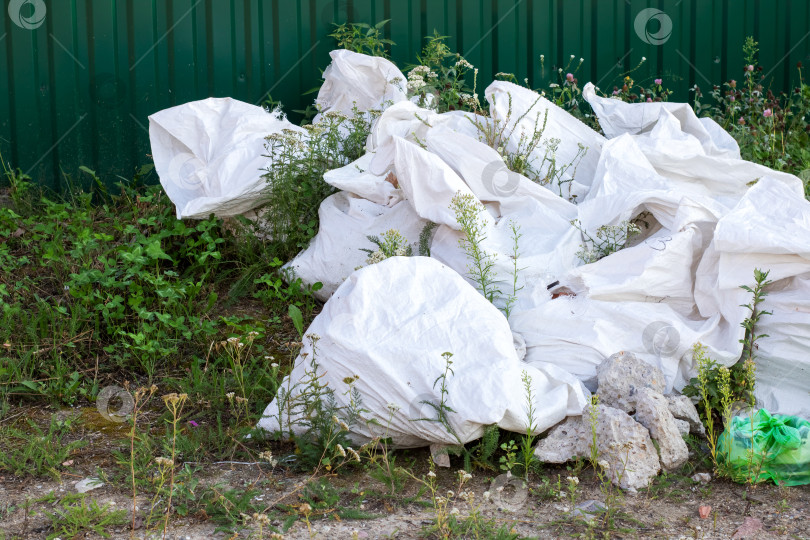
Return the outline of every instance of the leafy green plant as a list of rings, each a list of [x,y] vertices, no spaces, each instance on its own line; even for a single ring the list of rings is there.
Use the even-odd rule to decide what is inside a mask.
[[[760,321],[763,316],[772,314],[772,312],[761,310],[761,304],[767,294],[765,288],[773,282],[767,279],[770,271],[764,271],[755,268],[754,273],[755,286],[752,288],[745,285],[740,287],[752,295],[751,301],[743,306],[747,308],[750,313],[741,324],[745,330],[745,337],[740,341],[743,345],[743,352],[742,359],[743,363],[753,363],[757,347],[756,342],[760,339],[769,336],[766,334],[756,334],[756,326]],[[749,392],[754,392],[752,387]]]
[[[520,248],[519,242],[521,237],[520,228],[514,221],[510,220],[509,225],[512,236],[512,253],[509,255],[512,260],[512,289],[507,298],[506,296],[503,310],[506,317],[508,319],[517,300],[517,293],[524,288],[522,286],[518,287],[519,273],[525,269],[519,268]]]
[[[307,368],[301,381],[280,387],[277,394],[278,412],[276,418],[281,429],[276,435],[280,438],[289,437],[295,442],[297,449],[297,457],[300,467],[313,468],[317,471],[323,468],[331,472],[361,461],[358,452],[352,448],[347,435],[351,426],[358,422],[365,411],[362,407],[362,398],[354,385],[358,377],[351,377],[344,380],[348,388],[345,394],[349,396],[350,406],[344,407],[340,406],[335,395],[335,389],[323,382],[317,358],[317,343],[320,338],[315,334],[306,336],[312,345],[312,354],[304,353],[305,357],[309,355]]]
[[[640,228],[633,222],[625,221],[617,225],[605,225],[598,227],[593,236],[583,228],[579,220],[575,219],[570,223],[579,230],[583,237],[584,242],[577,253],[577,257],[586,265],[597,261],[624,248],[631,237],[640,233]]]
[[[480,468],[493,471],[497,470],[496,466],[492,461],[499,447],[499,443],[501,435],[501,431],[497,425],[490,425],[485,427],[480,441],[476,444],[472,450],[473,458],[472,462],[476,466]]]
[[[517,459],[518,447],[514,440],[512,438],[507,442],[500,444],[500,448],[504,454],[500,457],[500,469],[507,472],[511,472],[515,468],[518,463]]]
[[[524,479],[528,481],[529,472],[533,464],[537,461],[534,454],[534,441],[538,438],[534,434],[537,430],[537,426],[535,402],[535,397],[532,385],[532,377],[524,370],[521,374],[521,380],[523,384],[527,427],[525,432],[520,441],[520,455],[524,472]]]
[[[479,114],[469,119],[478,131],[479,139],[498,152],[510,170],[524,176],[541,185],[547,186],[552,185],[556,186],[559,195],[573,202],[577,199],[571,192],[570,188],[575,178],[577,167],[587,153],[587,148],[580,145],[577,153],[569,163],[558,163],[556,156],[561,140],[556,138],[546,139],[542,138],[548,123],[548,109],[541,116],[537,113],[530,133],[522,127],[523,121],[529,118],[542,99],[540,95],[519,117],[514,111],[511,93],[507,95],[507,114],[502,118],[493,116],[489,118],[484,116],[484,111],[476,110]],[[569,188],[567,195],[563,190],[567,184]],[[570,178],[564,178],[570,170]]]
[[[301,278],[295,276],[291,269],[282,268],[285,263],[275,256],[263,269],[272,271],[262,274],[253,281],[256,291],[252,294],[253,298],[259,299],[266,308],[277,314],[283,313],[291,305],[297,308],[309,318],[315,310],[316,304],[314,294],[324,286],[319,282],[309,285],[304,284]]]
[[[366,264],[374,264],[391,257],[400,256],[413,256],[413,249],[407,239],[402,236],[400,232],[394,229],[390,229],[379,236],[368,236],[367,239],[378,247],[375,250],[360,248],[369,255]]]
[[[455,110],[476,110],[479,106],[478,96],[475,92],[475,79],[472,88],[467,85],[466,76],[471,70],[476,79],[478,71],[458,53],[452,53],[445,42],[449,36],[442,36],[435,30],[433,35],[426,38],[427,42],[421,54],[417,56],[417,65],[409,67],[407,87],[409,97],[416,97],[420,107],[433,109],[440,113]]]
[[[365,153],[365,146],[373,121],[380,115],[381,111],[360,112],[355,106],[352,116],[332,111],[324,113],[319,123],[305,126],[305,130],[285,130],[267,137],[266,149],[271,163],[264,176],[267,181],[266,202],[262,219],[268,228],[266,232],[275,242],[267,247],[272,250],[272,254],[283,260],[289,260],[307,246],[318,230],[318,210],[322,201],[337,191],[323,180],[324,173],[355,161]]]
[[[741,81],[729,80],[720,85],[714,85],[709,93],[711,101],[702,102],[703,92],[696,86],[693,90],[695,94],[695,110],[699,115],[712,117],[738,141],[742,157],[778,170],[798,173],[807,168],[807,148],[810,141],[810,87],[803,82],[801,61],[797,65],[799,85],[786,92],[776,93],[767,87],[763,67],[758,64],[758,43],[751,37],[747,37],[743,45],[744,66]]]
[[[756,334],[756,326],[762,317],[771,313],[761,309],[761,304],[767,293],[765,289],[771,282],[767,279],[768,273],[755,268],[754,275],[755,287],[740,286],[752,295],[751,301],[743,306],[749,309],[750,313],[741,324],[745,330],[744,338],[740,341],[743,345],[743,353],[740,361],[729,367],[720,366],[707,355],[705,347],[700,344],[696,344],[693,355],[698,373],[683,390],[684,395],[698,398],[704,406],[699,412],[708,429],[715,421],[727,422],[732,403],[740,402],[755,405],[755,388],[756,368],[754,360],[757,347],[756,342],[768,334]]]
[[[433,222],[428,222],[423,228],[420,233],[419,242],[419,248],[418,252],[420,256],[430,257],[430,243],[432,239],[433,233],[438,226],[439,225]]]
[[[335,39],[339,47],[344,48],[359,53],[375,56],[388,57],[388,49],[396,43],[383,37],[382,30],[391,20],[384,20],[372,26],[365,23],[347,23],[339,24],[333,23],[335,27],[334,31],[328,36]]]
[[[500,295],[500,290],[496,287],[495,255],[487,252],[484,248],[483,243],[486,239],[485,229],[487,223],[480,217],[481,213],[486,211],[471,193],[464,194],[460,192],[452,198],[450,208],[454,213],[463,234],[459,240],[459,246],[467,255],[468,261],[467,274],[475,282],[478,289],[486,299],[493,303]]]
[[[384,484],[389,491],[388,496],[392,496],[403,489],[404,482],[408,477],[407,470],[396,464],[396,457],[391,450],[392,441],[390,435],[390,428],[394,415],[401,409],[397,404],[391,403],[387,405],[388,417],[382,433],[361,447],[361,451],[366,457],[366,465],[370,470],[369,474],[375,479]],[[367,424],[370,430],[380,424],[375,420],[369,420]]]

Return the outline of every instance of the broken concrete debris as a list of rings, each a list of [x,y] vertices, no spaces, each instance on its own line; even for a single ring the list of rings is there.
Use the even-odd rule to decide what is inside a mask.
[[[608,358],[597,367],[598,390],[601,402],[629,413],[635,410],[637,392],[643,388],[649,388],[661,394],[665,392],[666,380],[660,369],[646,362],[642,361],[633,353],[625,352],[619,352]]]
[[[599,403],[592,415],[592,405],[586,406],[581,417],[570,417],[550,431],[547,437],[538,444],[534,455],[543,462],[563,463],[574,458],[590,457],[594,439],[599,458],[599,463],[613,483],[630,491],[645,488],[661,469],[672,471],[683,465],[688,458],[688,448],[683,438],[693,427],[693,422],[700,426],[700,421],[694,406],[686,396],[664,396],[664,378],[660,371],[632,354],[620,352],[605,360],[597,370],[599,385],[597,392]],[[636,412],[632,418],[628,412]]]

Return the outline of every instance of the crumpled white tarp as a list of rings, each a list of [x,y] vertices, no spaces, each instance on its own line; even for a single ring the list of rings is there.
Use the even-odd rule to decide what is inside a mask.
[[[679,120],[684,133],[692,136],[700,142],[707,154],[740,159],[739,147],[735,139],[710,118],[698,118],[695,114],[693,108],[687,103],[654,102],[634,104],[627,103],[621,100],[601,97],[596,94],[596,87],[590,82],[583,89],[583,97],[587,100],[598,117],[602,130],[609,139],[624,134],[635,135],[648,132],[657,124],[662,111],[667,111]]]
[[[737,322],[748,316],[748,309],[741,306],[750,302],[751,294],[741,289],[740,284],[753,285],[751,276],[756,268],[770,271],[768,279],[773,281],[760,308],[772,314],[762,316],[756,333],[769,336],[759,340],[756,352],[757,366],[757,398],[761,405],[770,411],[810,418],[810,271],[810,203],[783,183],[765,177],[751,188],[737,206],[719,221],[712,243],[701,262],[695,287],[701,313],[720,312],[724,320],[732,323],[727,330],[729,340],[744,338],[744,329]]]
[[[163,188],[176,206],[178,218],[205,219],[212,213],[220,217],[236,216],[250,211],[263,203],[261,194],[267,185],[263,175],[269,164],[264,142],[267,136],[285,129],[304,131],[300,127],[293,125],[278,113],[272,114],[259,107],[228,98],[211,98],[204,100],[180,105],[149,116],[149,128],[153,159]]]
[[[542,426],[564,414],[577,414],[588,397],[579,382],[594,390],[596,366],[616,351],[630,351],[663,370],[669,389],[681,389],[695,373],[691,350],[700,341],[714,359],[728,366],[740,359],[748,294],[740,285],[754,286],[753,269],[770,270],[773,283],[762,307],[774,313],[762,317],[757,367],[759,401],[772,412],[810,416],[810,243],[810,208],[797,177],[741,160],[736,142],[712,120],[698,118],[687,104],[651,103],[630,104],[598,96],[592,84],[583,90],[608,138],[603,137],[532,91],[499,81],[486,90],[493,119],[462,112],[438,114],[397,96],[376,122],[363,159],[325,176],[341,192],[322,203],[320,231],[310,246],[289,264],[306,283],[323,282],[324,311],[307,332],[321,335],[319,364],[330,381],[357,374],[374,418],[388,418],[388,402],[404,407],[393,418],[397,444],[454,443],[445,428],[434,422],[412,422],[407,410],[419,393],[438,398],[432,384],[443,365],[439,350],[455,353],[455,376],[447,405],[460,412],[453,427],[468,441],[488,422],[519,431],[526,427],[514,398],[521,388],[514,375],[527,368],[555,401],[538,401]],[[507,125],[505,147],[514,151],[522,134],[530,134],[549,111],[544,139],[559,139],[557,161],[576,158],[580,144],[588,148],[572,177],[543,186],[507,169],[499,153],[487,145],[477,126]],[[491,305],[475,294],[451,201],[460,192],[480,202],[484,250],[493,256],[500,297]],[[359,248],[373,248],[366,238],[396,228],[412,243],[427,222],[437,223],[430,245],[430,259],[393,258],[364,269],[366,254]],[[388,86],[371,84],[388,78],[375,69],[364,70],[367,57],[337,54],[353,66],[350,84],[332,86],[330,103],[352,103],[356,95],[369,106],[387,101]],[[583,264],[577,253],[591,248],[580,229],[593,237],[601,225],[619,225],[634,218],[643,231],[624,248],[592,264]],[[296,384],[311,356],[306,347],[285,384]],[[535,168],[543,171],[544,144],[529,156]],[[519,230],[516,286],[513,282],[514,227]],[[547,286],[560,283],[576,295],[552,295]],[[376,434],[360,425],[351,432],[360,440]],[[508,319],[500,312],[513,292],[516,298]],[[410,387],[420,369],[429,374]],[[273,429],[269,416],[260,425]]]
[[[364,113],[372,109],[383,110],[389,105],[408,100],[405,91],[407,80],[397,66],[385,58],[366,55],[347,50],[333,50],[330,54],[332,61],[323,74],[324,82],[315,101],[321,112],[313,119],[313,123],[319,122],[322,114],[328,112],[338,112],[351,116],[355,108]]]

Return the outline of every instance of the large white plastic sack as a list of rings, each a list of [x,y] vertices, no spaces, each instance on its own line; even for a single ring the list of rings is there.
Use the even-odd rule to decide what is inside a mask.
[[[325,182],[340,190],[348,192],[375,203],[390,206],[402,200],[402,193],[391,179],[389,180],[387,174],[377,175],[368,170],[375,153],[367,153],[357,160],[343,167],[329,171],[324,176]]]
[[[623,134],[639,134],[647,132],[657,124],[662,111],[667,111],[679,121],[683,132],[694,136],[704,148],[707,154],[734,159],[740,159],[740,153],[737,141],[710,118],[698,118],[689,103],[647,102],[631,104],[618,99],[601,97],[596,94],[596,87],[591,83],[587,83],[583,89],[583,96],[591,106],[598,117],[601,128],[608,138],[613,138]]]
[[[390,61],[384,58],[366,55],[347,50],[333,50],[330,54],[332,61],[323,74],[324,82],[315,101],[321,112],[313,119],[313,123],[317,123],[324,112],[338,112],[352,117],[355,106],[362,113],[373,109],[384,110],[388,105],[408,100],[405,91],[406,79],[400,70]]]
[[[773,313],[761,317],[756,333],[769,335],[758,340],[757,359],[757,397],[763,407],[775,412],[810,417],[810,354],[810,236],[810,203],[783,183],[769,178],[763,178],[753,187],[733,210],[718,223],[714,238],[699,268],[695,285],[695,295],[700,313],[719,313],[731,323],[726,331],[728,342],[744,338],[744,330],[739,324],[750,312],[742,305],[750,303],[751,294],[741,289],[741,285],[754,286],[753,270],[769,271],[768,279],[774,281],[760,308]]]
[[[770,411],[810,418],[810,324],[810,271],[802,275],[778,281],[771,286],[762,307],[772,314],[763,316],[757,331],[768,336],[759,340],[756,354],[757,374],[756,372],[757,388],[756,394],[759,405]]]
[[[220,217],[236,216],[250,211],[263,203],[262,192],[267,185],[263,175],[269,164],[264,142],[267,136],[285,129],[304,131],[289,122],[280,113],[269,113],[262,108],[229,98],[210,98],[205,100],[188,103],[158,112],[149,117],[152,155],[162,186],[176,207],[177,218],[205,219],[212,213]]]
[[[267,407],[258,426],[270,431],[289,430],[300,433],[303,428],[294,426],[301,417],[283,412],[294,406],[296,397],[306,390],[307,372],[315,361],[321,384],[332,388],[339,407],[349,407],[347,379],[360,376],[353,384],[362,401],[362,420],[350,426],[350,436],[359,444],[377,436],[389,436],[398,447],[416,447],[432,443],[459,444],[479,438],[487,425],[497,424],[504,429],[524,433],[528,426],[526,396],[522,389],[522,374],[531,378],[534,411],[534,433],[542,432],[569,415],[580,414],[588,395],[577,381],[554,369],[546,372],[521,363],[513,345],[512,331],[502,314],[452,270],[428,257],[394,257],[355,272],[342,284],[307,330],[304,346],[290,375],[283,380],[278,396]],[[436,410],[423,402],[439,405],[442,401],[455,412],[448,413],[451,430],[436,421]],[[447,393],[442,397],[441,384],[435,381],[446,371],[444,353],[450,351],[452,364],[445,380]],[[389,421],[389,404],[399,407]]]
[[[605,138],[561,108],[534,91],[506,81],[495,81],[485,91],[492,118],[499,126],[506,126],[506,133],[510,135],[504,146],[509,153],[518,153],[521,137],[531,139],[535,129],[540,129],[546,121],[541,140],[549,142],[555,139],[559,141],[555,158],[557,168],[572,163],[566,172],[552,182],[550,189],[555,193],[569,199],[582,197],[591,185]],[[544,176],[549,174],[552,164],[543,159],[548,151],[545,142],[530,154],[529,163]],[[577,157],[583,149],[587,152],[583,156]]]
[[[425,224],[416,214],[408,203],[400,198],[390,201],[390,205],[379,204],[346,192],[339,192],[326,199],[319,208],[319,231],[308,247],[285,266],[306,284],[322,283],[322,288],[314,293],[319,300],[326,301],[358,267],[366,266],[369,254],[361,249],[375,251],[379,248],[367,238],[370,236],[380,237],[390,229],[397,230],[410,244],[414,253],[418,253],[419,236]]]
[[[377,174],[382,174],[390,169],[393,165],[394,138],[401,138],[414,143],[423,139],[431,129],[441,127],[468,135],[477,139],[479,134],[474,122],[489,122],[486,118],[462,111],[453,111],[440,114],[428,109],[421,108],[410,102],[401,102],[387,109],[376,122],[375,127],[369,139],[369,149],[375,151],[375,156],[370,165],[370,170]]]

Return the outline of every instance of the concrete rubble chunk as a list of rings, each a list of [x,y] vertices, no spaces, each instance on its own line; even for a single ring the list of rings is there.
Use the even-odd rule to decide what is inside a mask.
[[[686,420],[682,420],[675,417],[675,423],[679,432],[683,438],[690,434],[690,424]]]
[[[703,484],[707,484],[711,481],[712,477],[710,473],[702,472],[704,473],[697,473],[692,475],[691,479],[696,482]]]
[[[597,368],[598,392],[601,402],[629,413],[635,411],[636,395],[640,388],[649,388],[663,394],[666,387],[666,380],[662,372],[659,368],[648,363],[629,352],[619,352],[604,360]]]
[[[598,418],[596,428],[596,434],[599,459],[607,474],[613,483],[631,492],[647,487],[660,470],[660,464],[658,456],[647,429],[635,421],[624,411],[605,405],[598,406]],[[576,457],[590,457],[590,447],[592,436],[590,421],[590,406],[587,406],[580,417],[570,417],[550,431],[549,435],[539,443],[535,451],[535,457],[544,462],[562,463]]]
[[[583,417],[569,416],[561,423],[550,430],[547,437],[539,442],[535,450],[535,455],[542,463],[564,463],[576,457],[583,457],[590,454],[590,429],[586,430],[586,426]]]
[[[636,409],[635,420],[649,430],[649,434],[658,444],[660,456],[660,462],[664,469],[670,471],[676,470],[688,460],[688,448],[677,426],[675,418],[669,409],[667,399],[660,393],[648,388],[640,388],[636,396]]]
[[[705,434],[705,428],[700,418],[697,410],[690,398],[684,395],[671,394],[666,396],[669,409],[673,416],[677,419],[689,422],[690,433],[701,435]]]
[[[570,512],[570,516],[575,519],[584,520],[590,524],[594,524],[598,516],[606,511],[606,506],[598,500],[589,500],[584,502],[577,504],[575,508]]]

